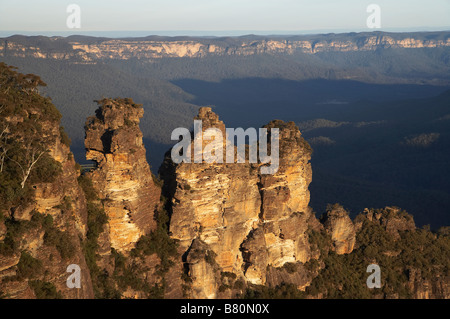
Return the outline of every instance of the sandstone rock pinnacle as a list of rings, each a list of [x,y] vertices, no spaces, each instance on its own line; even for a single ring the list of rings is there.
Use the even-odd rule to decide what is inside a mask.
[[[208,290],[197,290],[192,297],[201,298],[215,295],[211,288],[219,285],[212,284],[213,276],[212,269],[197,258],[188,257],[193,253],[193,244],[201,241],[203,250],[213,252],[216,264],[222,272],[230,272],[252,283],[265,284],[267,266],[281,267],[287,262],[305,262],[311,258],[307,232],[309,225],[315,218],[308,206],[309,202],[308,186],[311,181],[310,147],[304,140],[295,124],[281,121],[273,121],[266,127],[270,129],[276,127],[280,129],[280,170],[274,175],[261,175],[258,171],[258,164],[244,163],[185,163],[175,164],[168,155],[160,171],[170,191],[167,195],[171,201],[172,207],[170,226],[171,237],[179,240],[181,249],[185,252],[185,261],[190,269],[190,274],[195,273],[193,280],[193,287],[200,287],[201,283],[195,281],[203,278],[209,278]],[[202,120],[203,130],[213,127],[225,132],[225,125],[209,107],[200,108],[199,113],[195,120]],[[202,269],[208,273],[201,274]]]
[[[356,236],[355,226],[350,218],[348,213],[342,206],[338,205],[333,205],[321,219],[327,232],[331,234],[331,236],[334,246],[335,250],[337,254],[347,254],[352,252],[355,244]]]
[[[144,113],[141,106],[133,103],[130,99],[104,99],[98,102],[100,106],[96,112],[96,116],[88,118],[86,125],[86,137],[85,142],[87,159],[95,161],[98,167],[90,175],[94,185],[104,203],[105,211],[109,218],[109,234],[111,246],[119,251],[127,251],[133,248],[140,236],[147,233],[155,228],[154,211],[159,204],[160,194],[160,189],[154,184],[149,166],[146,160],[146,152],[142,140],[142,133],[139,128],[139,122]]]

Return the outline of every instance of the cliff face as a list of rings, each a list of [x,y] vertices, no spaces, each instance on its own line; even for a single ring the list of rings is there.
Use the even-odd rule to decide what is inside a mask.
[[[48,262],[52,265],[49,270],[50,276],[55,276],[54,283],[57,290],[61,291],[64,298],[93,298],[92,285],[89,270],[86,264],[82,243],[79,238],[85,239],[87,229],[87,212],[85,196],[77,181],[79,175],[79,171],[75,169],[75,162],[68,146],[63,144],[59,138],[55,138],[54,143],[50,149],[50,154],[57,162],[61,163],[62,172],[55,182],[35,185],[36,189],[35,194],[35,205],[34,210],[42,214],[47,214],[53,216],[53,224],[60,230],[69,234],[70,239],[74,246],[74,252],[73,257],[66,261],[60,253],[61,262],[50,257],[58,256],[55,252],[55,248],[47,249],[43,249],[43,247],[35,247],[35,251],[38,252],[37,258],[46,263],[45,259],[50,258]],[[66,281],[70,274],[66,272],[66,267],[71,264],[75,264],[80,266],[81,270],[81,282],[80,289],[68,289]],[[53,125],[52,129],[54,136],[59,136],[58,126]]]
[[[312,179],[312,174],[310,161],[311,157],[311,149],[301,136],[300,132],[293,122],[272,121],[264,127],[270,130],[274,128],[279,128],[279,170],[274,174],[260,175],[259,186],[262,204],[259,212],[260,222],[259,226],[262,230],[249,235],[243,245],[246,262],[244,267],[247,279],[254,284],[266,284],[266,270],[268,265],[278,268],[286,263],[307,262],[311,257],[311,252],[307,234],[307,229],[317,223],[311,210],[308,206],[310,197],[308,187]],[[265,247],[261,252],[261,247]]]
[[[240,246],[250,231],[255,227],[259,220],[258,216],[261,202],[258,186],[258,177],[257,170],[252,170],[249,162],[237,165],[233,164],[186,163],[174,164],[168,156],[160,172],[168,187],[173,188],[169,191],[174,195],[169,195],[172,205],[171,221],[169,229],[172,237],[179,240],[181,249],[187,253],[188,260],[193,260],[189,256],[194,240],[200,241],[216,254],[215,260],[223,271],[234,272],[242,275],[241,269],[243,261]],[[197,119],[203,122],[203,132],[209,128],[215,127],[224,132],[226,127],[209,108],[201,108]],[[206,269],[207,263],[196,261],[190,268],[190,274],[194,281],[194,287],[203,280],[196,269]],[[203,292],[196,293],[194,288],[194,297],[215,297],[217,288],[207,293]],[[193,139],[200,139],[199,135]],[[204,141],[204,147],[208,144]]]
[[[0,122],[3,132],[3,137],[0,145],[3,154],[9,154],[3,160],[2,169],[0,173],[2,190],[1,194],[2,204],[0,208],[0,295],[12,298],[60,297],[65,298],[93,298],[93,293],[90,273],[86,263],[82,243],[86,237],[87,227],[87,212],[85,196],[77,181],[79,175],[64,132],[60,127],[60,115],[48,99],[41,97],[35,88],[40,81],[36,77],[33,85],[25,86],[20,76],[0,63],[2,81],[4,76],[9,74],[8,81],[5,85],[7,93],[1,94]],[[79,265],[81,272],[81,289],[69,289],[66,284],[70,273],[66,272],[67,267],[72,264]],[[17,178],[29,177],[16,187]],[[29,175],[22,175],[30,166]]]
[[[333,207],[328,210],[326,214],[322,217],[321,222],[323,223],[326,230],[331,236],[333,242],[334,248],[337,254],[348,254],[352,252],[355,244],[356,237],[356,233],[354,225],[352,221],[349,216],[348,212],[338,205],[334,205]]]
[[[259,164],[243,163],[185,163],[175,164],[168,156],[160,171],[165,181],[172,204],[170,227],[171,236],[180,241],[180,245],[186,253],[186,262],[195,287],[204,279],[200,271],[206,271],[208,265],[201,261],[191,262],[192,245],[198,241],[203,242],[203,250],[211,250],[214,254],[214,260],[221,272],[230,272],[251,282],[261,284],[265,283],[267,266],[281,267],[287,262],[307,261],[310,257],[309,247],[306,234],[309,220],[313,218],[308,208],[309,198],[308,186],[311,180],[310,149],[293,123],[277,121],[268,124],[267,129],[276,127],[280,129],[280,166],[278,172],[272,176],[259,174]],[[225,126],[209,108],[200,108],[197,119],[203,122],[203,132],[212,127],[225,133]],[[216,297],[218,292],[211,288],[208,292],[193,290],[193,297]],[[193,136],[192,147],[199,135]],[[203,147],[214,142],[203,142]]]
[[[362,33],[358,34],[331,35],[327,37],[319,36],[298,36],[282,38],[257,38],[253,39],[233,38],[221,38],[208,40],[195,38],[176,39],[172,38],[139,38],[130,40],[122,39],[100,39],[96,41],[86,40],[75,41],[58,37],[49,38],[50,41],[25,43],[22,38],[14,37],[1,40],[0,49],[0,56],[11,55],[18,57],[30,57],[47,59],[66,60],[74,59],[80,62],[92,62],[103,59],[114,59],[127,60],[132,58],[145,59],[152,59],[180,57],[196,58],[209,56],[226,55],[244,56],[262,54],[287,54],[302,53],[311,54],[327,52],[373,51],[382,48],[427,48],[446,47],[450,46],[450,37],[449,33],[437,34],[432,33],[427,36],[414,34]]]
[[[361,296],[370,297],[398,298],[408,296],[415,298],[448,298],[449,279],[441,267],[435,267],[435,273],[423,272],[424,264],[415,264],[415,258],[410,253],[411,241],[420,247],[427,258],[439,258],[438,264],[445,263],[445,256],[434,255],[442,248],[448,255],[448,249],[444,248],[448,239],[418,231],[411,216],[399,209],[389,207],[379,210],[368,210],[353,221],[349,218],[349,213],[339,205],[330,206],[319,222],[309,207],[309,184],[312,178],[310,162],[311,150],[294,124],[280,121],[273,121],[264,127],[270,132],[275,128],[279,128],[279,169],[273,174],[261,174],[260,164],[240,163],[223,164],[217,163],[174,163],[168,155],[160,171],[165,183],[164,191],[170,200],[171,212],[170,235],[180,242],[181,261],[184,265],[185,295],[190,298],[229,298],[243,292],[242,287],[267,287],[277,290],[283,284],[305,292],[307,296],[316,298],[331,297],[330,291],[341,291],[345,294],[355,282],[343,283],[341,276],[350,276],[337,266],[351,262],[350,273],[357,266],[348,255],[354,254],[363,263],[379,263],[386,278],[384,294],[364,288],[364,281],[359,287]],[[203,122],[202,133],[211,128],[217,128],[219,132],[226,132],[225,125],[210,108],[201,108],[196,119]],[[195,141],[199,141],[200,135],[194,131],[190,147],[193,155]],[[206,141],[202,139],[202,149],[216,143],[224,143],[220,140]],[[395,277],[390,273],[399,271],[400,266],[407,277]],[[397,258],[402,261],[392,268],[392,258]],[[329,275],[329,271],[336,271],[336,283]],[[401,293],[396,292],[392,287],[403,287]],[[317,295],[314,289],[318,284],[320,288]],[[424,247],[436,247],[426,251]]]
[[[408,283],[407,286],[411,293],[413,298],[418,299],[450,299],[450,285],[448,276],[443,275],[439,275],[433,279],[424,279],[422,275],[421,271],[412,267],[407,270]]]
[[[31,223],[34,213],[38,213],[52,216],[53,222],[52,230],[48,230],[41,226],[38,226],[32,230],[24,233],[17,253],[9,257],[0,257],[0,281],[2,290],[10,298],[37,298],[36,292],[31,288],[33,280],[39,280],[51,283],[61,295],[62,298],[73,299],[93,298],[92,284],[89,271],[85,259],[80,238],[85,238],[86,232],[86,219],[87,215],[84,195],[77,182],[78,175],[73,158],[69,157],[70,151],[68,147],[60,143],[58,137],[50,150],[51,156],[62,165],[62,173],[55,182],[35,184],[34,204],[18,209],[13,218],[20,223]],[[15,281],[14,276],[21,274],[21,255],[18,251],[24,251],[40,262],[40,266],[35,265],[36,269],[30,269],[38,272],[37,277],[26,280]],[[70,264],[75,264],[81,267],[81,289],[68,289],[66,282],[70,274],[65,271]],[[67,246],[59,246],[48,238],[55,233],[64,234],[63,239]],[[52,132],[59,135],[58,126],[52,126]],[[65,253],[62,249],[66,249],[70,252]]]
[[[111,247],[121,252],[125,252],[133,248],[140,236],[148,233],[156,228],[156,222],[154,218],[154,211],[158,208],[161,190],[154,183],[149,166],[145,158],[146,151],[142,141],[142,134],[139,128],[139,122],[144,113],[142,107],[127,99],[122,100],[105,99],[99,102],[100,106],[95,117],[88,118],[86,125],[86,159],[96,162],[96,168],[88,174],[104,205],[105,214],[109,217],[107,234]]]

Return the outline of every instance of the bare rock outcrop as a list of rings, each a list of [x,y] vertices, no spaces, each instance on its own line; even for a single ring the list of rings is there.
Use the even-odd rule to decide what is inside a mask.
[[[198,239],[195,239],[190,247],[186,260],[189,271],[188,275],[192,278],[191,295],[189,297],[197,299],[213,299],[217,297],[217,293],[219,280],[219,270],[215,260],[215,254],[206,243]]]
[[[410,267],[407,271],[408,282],[407,286],[412,294],[414,299],[450,299],[450,286],[449,277],[444,274],[436,277],[432,279],[425,279],[423,278],[420,270]]]
[[[276,119],[265,126],[269,131],[274,128],[278,128],[280,137],[279,148],[279,170],[274,174],[261,175],[261,190],[263,201],[262,212],[262,218],[264,222],[268,222],[289,217],[293,212],[307,212],[310,199],[310,195],[308,187],[312,180],[311,158],[311,149],[307,142],[302,138],[299,130],[293,122],[286,123]]]
[[[71,299],[94,298],[90,273],[85,258],[81,242],[86,238],[87,226],[87,212],[85,196],[77,181],[80,172],[75,168],[75,161],[68,145],[62,141],[62,133],[58,122],[51,120],[47,120],[40,123],[41,131],[47,143],[46,147],[50,157],[59,167],[57,174],[50,182],[36,182],[31,185],[33,190],[32,201],[17,207],[10,207],[8,215],[8,227],[6,227],[4,221],[0,220],[0,241],[6,238],[8,231],[13,235],[12,224],[21,225],[19,229],[27,227],[25,231],[18,231],[7,240],[11,241],[13,236],[21,236],[14,239],[17,246],[15,252],[0,254],[0,285],[6,297],[16,299],[38,297],[31,285],[32,281],[43,282],[54,287],[56,292],[63,298]],[[71,263],[79,266],[81,271],[81,289],[69,289],[66,282],[69,275],[66,270]],[[35,265],[25,274],[20,270],[26,259],[22,260],[23,255],[34,261]],[[41,110],[30,110],[30,113],[40,117]],[[42,220],[45,216],[49,222],[44,226]],[[20,124],[21,120],[10,125]]]
[[[333,242],[334,248],[337,254],[348,254],[352,252],[355,244],[356,236],[356,232],[354,224],[350,218],[348,213],[342,206],[335,204],[322,216],[321,221],[323,223],[326,230],[331,236]]]
[[[311,157],[311,149],[307,142],[302,138],[299,130],[293,122],[286,123],[282,121],[276,120],[265,126],[270,132],[274,128],[279,129],[279,170],[273,174],[260,175],[260,190],[262,202],[260,216],[262,226],[264,230],[265,246],[267,250],[268,258],[267,264],[278,268],[289,262],[294,263],[298,261],[304,263],[310,259],[310,250],[307,233],[310,219],[313,214],[309,206],[310,194],[308,188],[312,178],[312,173],[310,161]],[[266,272],[261,268],[262,273]]]
[[[311,218],[315,219],[309,207],[309,194],[308,187],[311,180],[310,147],[303,139],[294,123],[285,123],[281,121],[274,121],[265,127],[270,131],[274,127],[278,128],[280,133],[280,158],[278,171],[272,175],[262,175],[259,170],[262,164],[248,163],[231,163],[183,162],[175,164],[168,153],[160,171],[165,183],[165,191],[171,203],[170,235],[180,241],[180,246],[187,252],[191,251],[193,243],[201,240],[215,255],[215,260],[221,272],[231,272],[251,283],[265,284],[267,266],[280,267],[289,262],[306,262],[310,257],[307,229]],[[202,133],[209,128],[216,128],[225,135],[225,125],[211,109],[206,107],[199,110],[199,115],[194,119],[202,121]],[[200,270],[205,272],[208,268],[202,263],[189,263],[190,275]],[[202,151],[209,143],[224,143],[224,153],[226,146],[223,140],[208,140],[202,139]],[[195,156],[194,143],[201,137],[190,134],[193,139],[191,144],[192,156]],[[196,296],[214,294],[210,291],[196,294]],[[194,276],[193,288],[197,285],[198,276]]]
[[[258,176],[256,169],[252,171],[249,163],[238,164],[200,163],[182,163],[175,165],[168,156],[161,170],[161,175],[166,183],[171,184],[173,195],[169,195],[172,201],[172,209],[170,227],[171,236],[180,241],[180,246],[187,251],[194,239],[198,238],[210,246],[217,256],[216,261],[224,271],[234,271],[239,272],[243,261],[240,251],[240,245],[258,221],[261,202],[258,186]],[[203,131],[213,126],[225,131],[225,126],[209,108],[201,108],[197,119],[203,120]],[[207,146],[207,142],[203,141],[203,145]]]
[[[154,211],[159,204],[160,194],[160,188],[155,185],[145,156],[146,152],[142,139],[143,136],[139,128],[139,122],[144,113],[143,108],[129,99],[104,99],[99,101],[100,107],[96,112],[96,116],[88,118],[86,125],[86,135],[85,144],[87,152],[86,156],[88,160],[95,161],[97,166],[90,174],[93,184],[104,204],[105,212],[109,218],[109,239],[112,247],[119,251],[129,251],[140,237],[155,228]]]

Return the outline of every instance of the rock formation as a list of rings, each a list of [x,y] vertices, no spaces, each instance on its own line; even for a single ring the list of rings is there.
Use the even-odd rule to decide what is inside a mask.
[[[321,219],[322,224],[323,223],[326,230],[330,235],[333,242],[334,248],[337,254],[348,254],[352,252],[355,244],[356,237],[356,233],[355,228],[352,221],[349,216],[348,212],[344,210],[343,206],[337,205],[333,205]]]
[[[309,207],[309,184],[312,180],[310,147],[304,140],[295,124],[276,120],[265,126],[270,135],[276,127],[279,131],[279,168],[272,174],[262,174],[260,168],[266,164],[246,162],[224,163],[174,163],[168,153],[160,170],[164,181],[163,192],[169,201],[160,204],[161,189],[156,186],[145,158],[145,150],[138,124],[143,114],[142,108],[127,99],[103,99],[95,115],[86,122],[86,138],[87,158],[96,162],[96,167],[84,177],[90,179],[109,218],[98,238],[96,266],[108,278],[107,285],[120,290],[119,296],[130,298],[146,298],[150,292],[130,282],[124,284],[122,275],[135,269],[132,276],[146,287],[158,287],[157,296],[169,298],[232,298],[243,294],[249,288],[266,287],[275,291],[286,286],[315,298],[327,297],[326,289],[315,291],[316,281],[334,288],[325,268],[330,250],[335,250],[335,256],[357,253],[369,254],[368,262],[376,262],[381,258],[405,258],[411,260],[410,251],[392,250],[386,247],[372,255],[373,249],[356,240],[358,233],[363,232],[365,237],[378,236],[406,245],[404,236],[409,234],[418,240],[425,240],[417,231],[412,217],[398,208],[368,209],[353,221],[340,205],[332,205],[319,221]],[[19,249],[11,253],[0,253],[0,292],[11,298],[36,298],[36,281],[23,277],[23,264],[35,260],[46,270],[45,277],[64,298],[93,298],[93,287],[82,247],[85,243],[89,202],[77,182],[78,173],[68,147],[62,143],[58,126],[48,121],[44,125],[51,157],[61,165],[61,175],[53,182],[34,184],[34,201],[24,206],[12,207],[9,213],[18,221],[33,225],[23,234]],[[406,275],[402,284],[413,298],[449,298],[449,277],[437,266],[430,272],[410,262],[403,268]],[[203,121],[202,133],[212,127],[222,133],[226,132],[225,125],[210,108],[201,108],[196,119]],[[82,289],[68,289],[66,268],[70,263],[81,266]],[[170,213],[169,232],[162,237],[154,216],[164,206]],[[161,249],[169,236],[179,243],[171,265]],[[12,229],[9,221],[0,223],[0,252],[4,242],[9,240]],[[70,256],[48,237],[57,234],[63,242],[71,241]],[[221,142],[225,153],[227,141],[202,139],[202,149]],[[446,247],[445,231],[440,237],[426,237],[440,247]],[[399,294],[388,287],[390,292],[374,294],[374,297],[398,298]],[[51,216],[51,227],[43,220],[36,226],[36,216]],[[192,133],[191,147],[201,138]],[[143,234],[147,241],[135,245]],[[237,147],[232,149],[237,156]]]
[[[269,133],[269,148],[274,144],[271,138],[279,133],[279,166],[272,174],[262,174],[268,164],[250,162],[250,156],[238,156],[238,146],[230,147],[235,160],[230,163],[210,162],[208,156],[198,163],[174,161],[169,151],[159,172],[164,181],[162,190],[156,185],[147,162],[139,124],[144,110],[130,99],[102,99],[95,115],[86,121],[86,157],[97,164],[94,169],[81,175],[70,152],[68,140],[59,124],[60,115],[47,98],[39,96],[35,89],[40,80],[32,75],[20,76],[0,62],[0,78],[8,87],[10,94],[2,93],[0,103],[0,154],[12,151],[0,173],[0,298],[91,298],[97,296],[108,298],[234,298],[250,292],[266,296],[324,297],[449,298],[449,231],[445,229],[436,233],[426,229],[418,230],[411,215],[398,208],[367,209],[352,221],[341,205],[332,205],[319,221],[309,206],[310,195],[308,188],[312,180],[311,149],[294,123],[275,120],[264,127]],[[224,155],[229,147],[228,139],[205,139],[202,135],[211,129],[226,135],[225,125],[209,107],[203,107],[195,119],[202,122],[202,130],[190,134],[191,159],[215,145],[218,155]],[[383,290],[369,291],[361,274],[354,274],[356,267],[365,274],[366,263],[381,263]],[[81,271],[81,288],[67,288],[67,266],[77,264]],[[38,151],[42,159],[24,182],[22,168]],[[161,191],[168,201],[160,200]]]
[[[15,102],[23,108],[17,108],[14,115],[0,118],[7,123],[8,133],[12,141],[18,141],[17,148],[31,147],[26,144],[27,138],[23,133],[25,129],[38,131],[41,144],[45,149],[35,167],[55,176],[35,176],[39,172],[33,171],[23,187],[33,189],[30,200],[22,200],[21,204],[8,207],[0,207],[0,296],[12,298],[36,298],[40,287],[46,286],[49,291],[54,288],[62,298],[93,298],[93,293],[90,272],[87,266],[81,243],[86,238],[87,226],[87,213],[85,196],[77,181],[79,174],[69,147],[59,122],[60,115],[49,102],[43,102],[33,92],[35,100],[30,106],[28,102],[28,96]],[[70,264],[79,265],[81,272],[81,289],[68,289],[66,282],[70,274],[65,271]],[[20,153],[15,159],[17,164],[26,153]],[[2,107],[7,106],[7,97],[3,96]],[[16,164],[9,162],[10,169],[17,168]],[[16,94],[15,98],[20,99],[20,94]]]
[[[167,184],[177,187],[171,196],[172,208],[170,225],[169,229],[172,237],[179,240],[181,248],[187,252],[195,239],[200,239],[218,256],[214,259],[223,271],[242,273],[241,267],[243,262],[240,246],[248,234],[259,221],[259,213],[261,201],[258,185],[258,177],[257,170],[252,170],[249,163],[236,164],[181,163],[176,165],[167,157],[161,171],[161,175]],[[224,131],[225,126],[209,108],[201,108],[197,119],[203,121],[203,131],[211,127],[216,127]]]
[[[310,257],[308,241],[306,233],[309,221],[312,217],[309,207],[309,195],[308,186],[311,180],[311,171],[310,162],[311,150],[301,136],[297,127],[291,122],[274,121],[265,127],[269,130],[276,127],[280,129],[280,167],[275,175],[261,175],[259,171],[260,164],[244,163],[186,163],[174,164],[168,156],[160,172],[166,183],[166,189],[171,189],[172,211],[170,225],[170,233],[173,238],[180,240],[180,245],[186,253],[188,266],[193,243],[199,240],[216,255],[215,261],[222,272],[231,272],[253,283],[264,284],[267,266],[281,267],[287,262],[306,262]],[[225,133],[225,125],[210,108],[200,108],[197,119],[203,122],[203,132],[212,127]],[[192,146],[199,137],[193,136]],[[203,142],[203,147],[212,142]],[[216,296],[210,292],[208,296]],[[193,296],[206,296],[202,294]],[[194,269],[199,267],[197,263]],[[205,270],[205,264],[201,268]]]
[[[153,38],[117,39],[108,39],[100,38],[96,41],[88,41],[67,39],[58,37],[44,39],[37,44],[32,41],[28,45],[26,37],[12,37],[5,39],[0,39],[0,56],[32,57],[46,59],[83,61],[85,63],[93,63],[97,60],[105,59],[126,60],[133,58],[144,59],[177,58],[181,57],[192,58],[199,58],[211,56],[245,56],[263,54],[294,54],[298,53],[313,54],[323,52],[340,52],[373,51],[382,48],[434,48],[450,46],[450,38],[447,32],[431,32],[424,37],[416,34],[406,33],[400,34],[384,33],[374,34],[370,33],[331,35],[327,37],[320,35],[310,35],[291,37],[284,39],[267,37],[250,39],[237,38],[215,39],[188,38],[183,40],[157,37]]]
[[[100,107],[96,112],[96,116],[88,118],[86,125],[86,137],[85,142],[87,159],[95,161],[96,167],[89,175],[104,204],[104,208],[109,220],[108,224],[111,247],[119,251],[128,251],[133,248],[140,236],[146,234],[155,228],[154,211],[158,207],[160,198],[160,188],[155,185],[149,166],[146,160],[146,151],[142,141],[142,134],[139,128],[139,122],[144,113],[141,106],[134,103],[128,99],[104,99],[99,101]]]

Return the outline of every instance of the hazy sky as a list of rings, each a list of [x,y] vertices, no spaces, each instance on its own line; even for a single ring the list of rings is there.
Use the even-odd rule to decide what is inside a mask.
[[[237,30],[260,31],[280,31],[337,30],[372,31],[366,27],[366,20],[369,15],[366,11],[368,5],[373,3],[381,6],[381,17],[382,29],[450,29],[450,0],[286,0],[163,0],[159,1],[139,0],[74,0],[70,1],[58,0],[0,0],[0,30],[3,34],[12,31],[69,31],[73,33],[92,31],[126,31],[133,30],[152,31],[175,30],[186,31],[190,30],[211,31]],[[81,29],[67,29],[66,22],[68,15],[65,10],[69,4],[78,4],[81,9]]]

